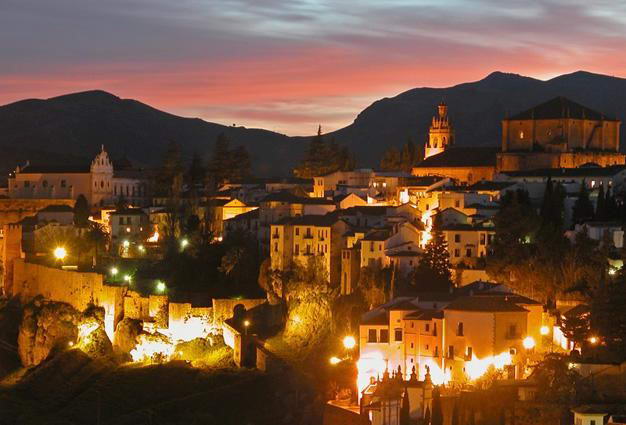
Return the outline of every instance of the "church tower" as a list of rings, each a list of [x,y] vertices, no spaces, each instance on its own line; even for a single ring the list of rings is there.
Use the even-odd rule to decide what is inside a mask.
[[[438,116],[434,116],[429,131],[429,138],[425,148],[425,159],[429,157],[440,153],[453,144],[454,140],[454,131],[448,117],[448,107],[443,100],[438,106]]]

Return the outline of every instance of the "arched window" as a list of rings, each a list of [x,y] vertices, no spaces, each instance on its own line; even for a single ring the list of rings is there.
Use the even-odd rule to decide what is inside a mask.
[[[523,130],[520,130],[519,134],[519,138],[521,139],[525,139],[524,138],[525,135]]]

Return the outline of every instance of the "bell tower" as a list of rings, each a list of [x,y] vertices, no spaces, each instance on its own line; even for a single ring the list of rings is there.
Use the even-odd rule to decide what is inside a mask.
[[[433,117],[429,132],[429,138],[425,147],[425,155],[424,159],[442,152],[454,143],[454,131],[448,117],[448,107],[444,101],[442,100],[438,106],[438,115]]]

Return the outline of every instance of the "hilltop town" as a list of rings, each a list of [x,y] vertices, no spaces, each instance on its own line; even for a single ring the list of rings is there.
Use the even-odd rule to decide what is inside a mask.
[[[423,425],[496,424],[626,424],[626,274],[623,268],[626,213],[626,156],[620,150],[620,120],[563,97],[558,97],[502,118],[500,147],[460,147],[447,101],[435,104],[427,140],[386,149],[377,168],[360,168],[352,151],[318,129],[289,179],[253,176],[250,153],[224,134],[217,136],[209,159],[197,154],[185,163],[178,143],[171,141],[158,168],[111,156],[104,144],[89,164],[68,166],[61,163],[18,163],[0,192],[0,256],[2,265],[0,315],[0,409],[17,418],[83,421],[97,409],[97,423],[158,423],[158,416],[170,418],[171,406],[183,407],[199,422],[221,408],[233,423]],[[113,398],[115,383],[146,373],[178,396],[142,396],[139,407]],[[20,395],[37,390],[43,406],[35,408]],[[54,401],[43,383],[57,380],[63,384]],[[227,386],[218,402],[210,390]]]

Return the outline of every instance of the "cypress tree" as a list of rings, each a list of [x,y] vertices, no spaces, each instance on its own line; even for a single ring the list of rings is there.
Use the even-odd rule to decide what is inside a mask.
[[[399,422],[400,425],[410,425],[410,409],[409,402],[408,391],[409,390],[405,389],[401,406]]]
[[[598,193],[596,207],[595,216],[595,220],[600,221],[606,220],[606,202],[604,189],[601,183]]]
[[[550,221],[551,217],[551,209],[553,205],[553,192],[554,190],[552,182],[551,177],[548,177],[540,210],[540,216],[543,222],[546,223]]]
[[[605,204],[606,220],[610,220],[610,221],[619,219],[620,215],[618,205],[613,192],[611,188],[609,187],[606,192],[605,199]]]
[[[575,201],[572,212],[573,218],[573,223],[579,224],[589,220],[593,219],[594,213],[594,208],[592,203],[590,200],[588,191],[584,179],[580,187],[577,200]]]
[[[79,227],[85,227],[89,222],[90,209],[86,197],[81,194],[77,198],[74,207],[74,216],[73,220],[75,225]]]

